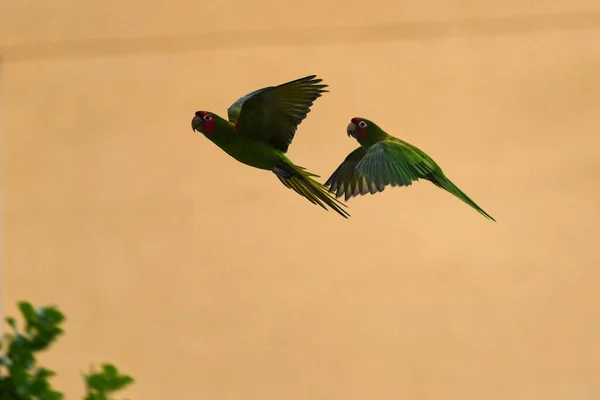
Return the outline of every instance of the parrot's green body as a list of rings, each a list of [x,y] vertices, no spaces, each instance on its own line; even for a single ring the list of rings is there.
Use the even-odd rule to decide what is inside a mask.
[[[357,117],[352,119],[347,129],[347,134],[354,137],[361,146],[349,154],[344,161],[333,173],[325,184],[336,197],[344,196],[346,201],[352,197],[369,193],[374,194],[378,192],[382,192],[387,185],[396,186],[407,186],[420,179],[425,179],[454,195],[486,217],[494,221],[496,220],[482,209],[452,182],[446,176],[439,165],[424,152],[415,146],[388,134],[373,122],[366,119]]]
[[[313,102],[324,93],[327,86],[313,75],[276,86],[259,89],[240,98],[228,108],[228,121],[209,111],[197,111],[192,120],[192,129],[198,131],[236,160],[247,165],[260,169],[272,171],[284,185],[316,204],[326,209],[325,204],[345,218],[350,215],[343,209],[345,205],[334,198],[323,185],[313,179],[319,176],[308,172],[302,167],[295,165],[285,154],[294,137],[297,127],[310,111]]]
[[[215,131],[207,135],[210,140],[232,157],[245,164],[259,169],[272,170],[282,159],[286,159],[284,154],[270,144],[252,139],[237,133],[234,124],[214,114],[211,116],[214,120],[216,127]]]

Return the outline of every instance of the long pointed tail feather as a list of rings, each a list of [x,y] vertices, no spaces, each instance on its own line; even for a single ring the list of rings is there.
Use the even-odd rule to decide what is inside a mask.
[[[451,181],[446,177],[438,178],[431,181],[436,185],[452,194],[476,210],[484,216],[492,221],[497,222],[495,219],[480,207],[461,190]]]
[[[342,208],[347,206],[334,198],[323,185],[311,178],[320,176],[308,172],[305,168],[287,162],[277,166],[273,170],[279,180],[286,186],[307,199],[312,203],[318,205],[327,210],[328,206],[343,217],[347,218],[351,215]]]

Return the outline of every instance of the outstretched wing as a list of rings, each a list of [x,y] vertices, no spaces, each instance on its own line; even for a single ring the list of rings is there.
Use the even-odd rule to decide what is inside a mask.
[[[236,128],[238,133],[270,144],[285,153],[293,139],[298,126],[306,117],[314,101],[324,93],[327,85],[321,83],[322,79],[316,79],[316,75],[312,75],[276,86],[257,90],[241,98],[228,109],[229,120],[233,122],[237,120]]]
[[[228,116],[228,120],[233,123],[236,123],[239,118],[242,107],[245,101],[251,97],[264,91],[273,88],[272,85],[271,87],[267,87],[256,90],[249,93],[241,97],[232,104],[227,110]]]
[[[439,167],[423,152],[406,143],[399,140],[383,140],[372,146],[356,167],[356,172],[370,183],[380,186],[408,186],[419,179],[431,177],[433,172]]]
[[[370,182],[364,177],[359,175],[355,168],[367,153],[366,148],[360,147],[349,154],[346,158],[327,180],[324,186],[328,187],[330,192],[335,193],[336,198],[344,195],[345,202],[352,197],[369,193],[373,194],[384,190],[384,185],[377,186],[374,182]]]

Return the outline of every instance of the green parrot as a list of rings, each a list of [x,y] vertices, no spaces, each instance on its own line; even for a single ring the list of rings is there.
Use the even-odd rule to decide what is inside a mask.
[[[496,220],[482,209],[452,182],[446,176],[440,167],[424,152],[415,146],[388,134],[373,122],[364,118],[357,117],[352,118],[347,128],[347,135],[355,138],[359,142],[360,147],[351,152],[326,182],[325,186],[338,197],[345,196],[345,200],[355,196],[382,192],[387,185],[396,186],[408,186],[419,179],[425,179],[454,195],[486,217],[494,221]]]
[[[228,121],[209,111],[196,111],[191,123],[193,131],[198,131],[232,157],[242,163],[262,170],[271,170],[284,185],[312,202],[326,209],[325,204],[345,218],[351,215],[342,208],[347,206],[331,195],[323,185],[311,178],[320,176],[308,172],[304,167],[297,166],[284,155],[293,139],[298,126],[306,117],[314,101],[324,93],[329,85],[321,84],[322,79],[316,79],[315,74],[276,86],[270,86],[256,90],[240,98],[228,108]]]

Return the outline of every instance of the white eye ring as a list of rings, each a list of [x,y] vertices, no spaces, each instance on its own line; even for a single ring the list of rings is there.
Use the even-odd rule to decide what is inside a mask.
[[[206,121],[209,121],[213,118],[209,115],[206,115],[202,118]]]
[[[359,127],[364,128],[368,125],[367,124],[365,121],[360,121],[358,125]]]

